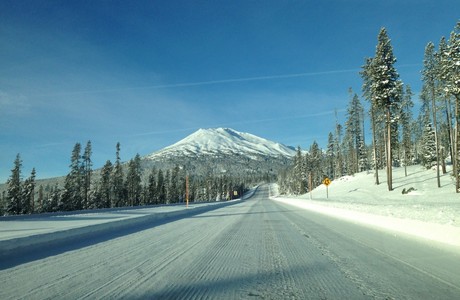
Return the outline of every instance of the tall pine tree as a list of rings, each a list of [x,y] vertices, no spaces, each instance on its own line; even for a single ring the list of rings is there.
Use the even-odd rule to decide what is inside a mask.
[[[14,166],[11,171],[11,175],[7,182],[7,187],[8,185],[7,192],[6,201],[7,205],[6,212],[7,214],[12,215],[20,214],[22,211],[22,194],[21,175],[22,161],[18,153],[14,162]]]
[[[78,210],[83,209],[82,192],[82,183],[83,181],[81,163],[81,143],[76,143],[72,151],[71,158],[70,171],[68,175],[66,176],[64,184],[64,190],[61,196],[59,204],[59,210],[63,211]]]
[[[112,187],[111,189],[113,194],[111,199],[112,201],[112,207],[119,207],[125,204],[124,201],[125,201],[124,184],[123,185],[124,179],[123,170],[120,157],[120,144],[119,141],[116,145],[116,160],[113,169],[113,173],[111,177],[111,183]]]
[[[431,102],[432,120],[432,129],[434,133],[435,147],[436,166],[437,174],[437,185],[439,189],[441,186],[440,179],[439,144],[438,133],[436,96],[438,87],[438,82],[437,78],[439,77],[438,64],[435,53],[435,45],[431,42],[427,44],[425,49],[424,60],[424,68],[422,72],[422,76],[423,84],[422,90],[421,97],[426,99]]]
[[[25,180],[23,185],[22,192],[22,198],[21,196],[22,204],[22,214],[29,214],[34,212],[35,208],[34,201],[35,187],[35,183],[36,173],[35,168],[33,168],[30,177]]]
[[[399,75],[394,66],[396,62],[396,58],[393,53],[393,48],[385,28],[382,28],[379,33],[375,56],[372,60],[371,77],[371,92],[377,106],[385,112],[386,120],[386,157],[388,190],[393,191],[392,178],[393,151],[392,142],[392,125],[395,121],[394,117],[394,112],[400,101],[400,95],[399,93],[401,84],[399,80]]]
[[[83,195],[83,204],[84,208],[88,208],[89,204],[89,195],[91,187],[92,165],[91,154],[92,156],[92,148],[91,141],[88,141],[85,148],[82,158],[82,167]]]

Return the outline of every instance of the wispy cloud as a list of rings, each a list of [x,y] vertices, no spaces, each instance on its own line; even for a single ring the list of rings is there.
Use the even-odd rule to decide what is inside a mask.
[[[106,89],[90,90],[72,91],[55,93],[45,94],[40,94],[34,95],[38,97],[61,96],[72,95],[89,94],[108,93],[129,91],[133,91],[155,89],[167,89],[183,87],[190,87],[211,85],[224,84],[243,82],[259,81],[294,78],[336,74],[347,73],[356,73],[360,71],[360,69],[343,69],[341,70],[332,70],[315,72],[295,73],[288,74],[270,75],[250,77],[245,77],[226,79],[191,82],[152,85],[129,87],[110,88]]]
[[[0,115],[14,115],[26,113],[30,110],[30,105],[26,96],[21,95],[17,95],[5,92],[0,89]]]

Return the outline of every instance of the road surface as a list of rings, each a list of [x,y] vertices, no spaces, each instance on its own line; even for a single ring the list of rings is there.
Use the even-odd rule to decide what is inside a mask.
[[[43,252],[37,259],[4,268],[0,271],[0,299],[42,299],[46,298],[69,299],[145,298],[150,299],[460,299],[460,255],[453,251],[439,249],[419,241],[414,241],[278,203],[268,198],[268,186],[262,186],[251,199],[199,214],[159,221],[122,234],[115,234],[112,238],[92,236],[90,241],[79,240],[56,249],[34,249]]]

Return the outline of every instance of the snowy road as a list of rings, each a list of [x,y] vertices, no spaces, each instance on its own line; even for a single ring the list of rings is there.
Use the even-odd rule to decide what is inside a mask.
[[[92,236],[90,241],[79,240],[57,249],[44,249],[41,258],[0,270],[0,299],[37,299],[50,298],[67,299],[86,298],[93,299],[116,298],[180,299],[370,299],[460,299],[460,254],[372,229],[268,200],[268,187],[262,186],[252,198],[243,202],[198,214],[192,214],[168,220],[153,221],[151,225],[117,234],[113,238]]]

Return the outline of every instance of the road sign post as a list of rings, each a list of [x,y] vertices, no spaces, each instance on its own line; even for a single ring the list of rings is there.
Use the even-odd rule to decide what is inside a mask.
[[[323,183],[326,187],[327,197],[328,200],[328,186],[330,185],[331,181],[328,177],[325,177],[323,181]]]

